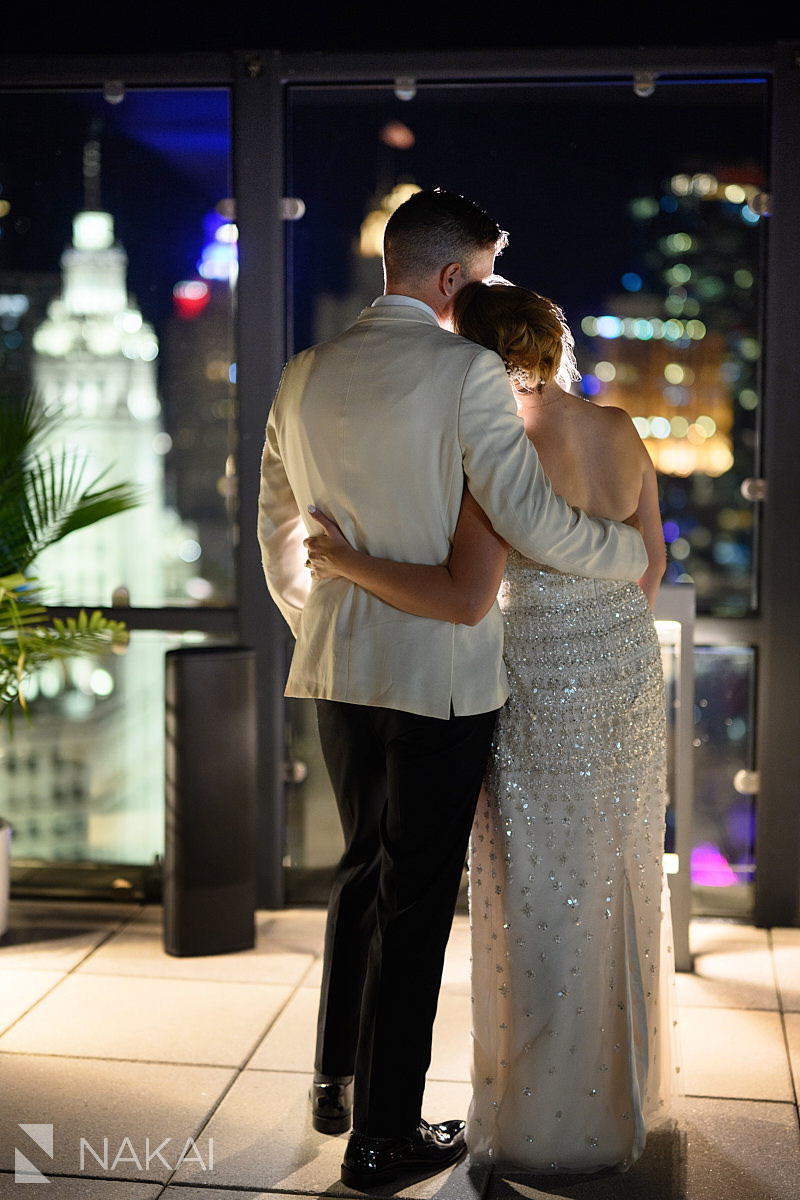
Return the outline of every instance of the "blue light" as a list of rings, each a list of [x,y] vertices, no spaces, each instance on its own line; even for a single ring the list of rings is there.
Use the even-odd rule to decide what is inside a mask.
[[[622,323],[617,317],[607,315],[597,318],[597,334],[606,339],[613,339],[619,337],[622,332]]]
[[[676,522],[670,521],[663,522],[663,533],[664,541],[668,544],[670,544],[676,540],[680,535],[680,530]]]
[[[742,569],[748,566],[750,561],[750,555],[747,547],[743,545],[729,541],[720,540],[715,543],[712,550],[712,556],[715,562],[721,565]]]
[[[230,364],[229,371],[229,383],[235,384],[236,382],[237,366],[235,362]]]
[[[640,276],[634,272],[628,272],[622,276],[622,284],[625,289],[630,292],[637,292],[641,290],[643,282]]]
[[[127,89],[124,102],[115,109],[114,124],[134,143],[144,145],[180,170],[206,192],[215,197],[227,196],[230,185],[228,178],[228,161],[230,153],[230,103],[227,89],[213,87],[191,88]],[[99,91],[85,102],[105,115],[108,105]]]
[[[661,207],[664,212],[673,213],[678,210],[678,200],[673,196],[666,195],[662,197],[660,203]]]
[[[200,259],[197,263],[197,271],[203,279],[231,282],[238,275],[238,248],[236,227],[230,220],[215,210],[207,214],[204,220],[204,231],[205,239]]]
[[[582,376],[581,385],[584,394],[589,395],[596,395],[601,391],[602,385],[595,375],[590,374]]]
[[[753,225],[757,224],[760,219],[760,215],[753,212],[746,204],[740,210],[742,219],[747,223]]]
[[[202,278],[223,281],[229,281],[235,272],[238,259],[236,245],[228,245],[218,242],[214,242],[205,245],[200,259],[197,264],[197,269]]]

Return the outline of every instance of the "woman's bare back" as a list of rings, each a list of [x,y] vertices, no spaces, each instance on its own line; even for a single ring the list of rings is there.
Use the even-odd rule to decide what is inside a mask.
[[[528,436],[536,447],[541,463],[556,493],[591,516],[623,521],[637,510],[649,461],[646,450],[627,413],[617,408],[605,408],[563,392],[557,385],[551,385],[528,406],[524,400],[521,413]]]

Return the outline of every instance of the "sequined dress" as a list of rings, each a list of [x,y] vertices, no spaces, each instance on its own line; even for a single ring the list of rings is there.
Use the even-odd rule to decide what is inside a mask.
[[[505,622],[505,656],[512,690],[498,722],[484,796],[479,803],[470,852],[473,997],[473,1098],[466,1132],[471,1158],[531,1172],[582,1172],[629,1167],[643,1151],[647,1127],[666,1114],[677,1089],[674,982],[670,916],[663,867],[666,779],[664,688],[659,645],[649,606],[638,586],[622,582],[582,579],[550,572],[511,551],[500,596]]]

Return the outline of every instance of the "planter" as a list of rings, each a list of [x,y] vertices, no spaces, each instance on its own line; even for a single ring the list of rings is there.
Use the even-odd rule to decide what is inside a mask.
[[[0,938],[4,935],[8,927],[10,887],[11,825],[0,817]]]

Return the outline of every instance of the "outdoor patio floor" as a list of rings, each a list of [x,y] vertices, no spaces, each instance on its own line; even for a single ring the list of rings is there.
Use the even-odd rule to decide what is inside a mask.
[[[72,902],[13,901],[10,930],[0,941],[0,1196],[68,1200],[231,1200],[356,1195],[338,1179],[345,1137],[324,1137],[311,1129],[308,1101],[324,920],[318,907],[257,913],[257,944],[251,952],[181,959],[164,953],[160,907]],[[535,1200],[542,1196],[595,1200],[792,1200],[800,1198],[800,929],[759,929],[733,922],[704,919],[690,926],[695,971],[677,977],[686,1096],[673,1123],[652,1134],[643,1157],[628,1174],[578,1181],[475,1171],[466,1163],[394,1194],[428,1200]],[[424,1111],[432,1121],[465,1115],[469,1097],[469,931],[466,917],[458,915],[449,944]],[[25,1160],[50,1182],[24,1180]]]

